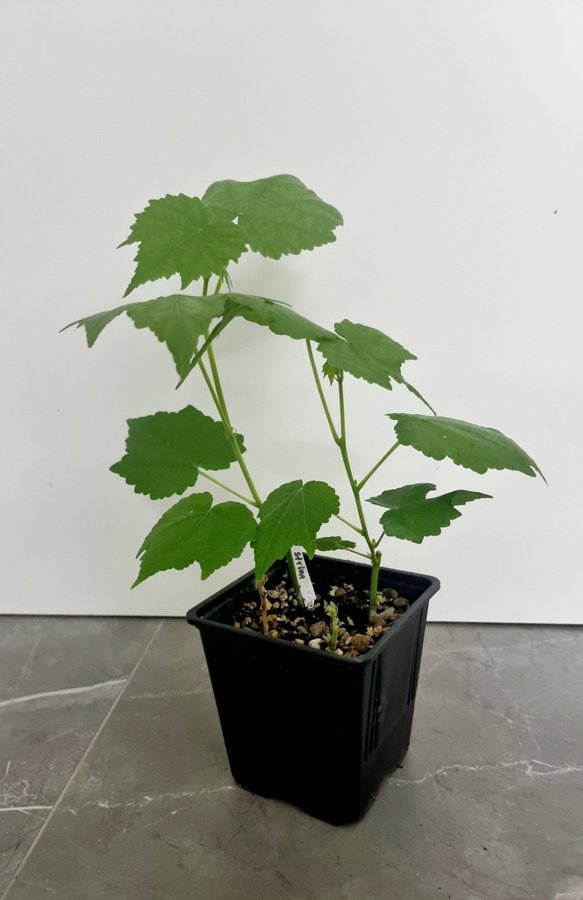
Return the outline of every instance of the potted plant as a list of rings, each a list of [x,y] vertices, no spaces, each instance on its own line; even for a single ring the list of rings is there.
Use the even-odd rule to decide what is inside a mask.
[[[192,373],[198,374],[218,413],[214,420],[193,406],[129,420],[125,455],[110,468],[138,492],[157,500],[190,492],[167,510],[143,541],[135,586],[160,571],[199,564],[203,580],[252,545],[256,568],[189,612],[187,620],[200,629],[234,779],[249,790],[293,802],[312,814],[334,823],[354,822],[365,813],[383,777],[400,763],[408,748],[428,601],[439,586],[438,579],[381,567],[381,545],[386,536],[419,543],[460,517],[460,507],[489,495],[462,489],[438,495],[432,483],[392,486],[372,498],[366,488],[369,480],[400,446],[409,446],[436,460],[447,458],[469,470],[510,469],[532,476],[541,470],[515,442],[494,429],[439,416],[401,372],[405,363],[416,358],[392,338],[367,325],[341,320],[331,330],[303,317],[281,301],[234,292],[229,266],[248,250],[275,259],[333,242],[343,217],[293,176],[281,175],[250,182],[224,181],[212,184],[201,198],[181,195],[152,200],[136,217],[125,244],[137,244],[136,270],[124,296],[142,284],[179,274],[183,291],[194,281],[202,286],[196,294],[177,293],[142,302],[129,302],[71,323],[85,329],[89,347],[112,320],[125,313],[138,329],[148,329],[171,352],[181,386]],[[291,479],[262,497],[255,486],[243,438],[232,419],[215,352],[222,332],[239,317],[279,335],[305,342],[307,359],[329,431],[346,473],[356,512],[346,518],[334,487],[320,481],[299,479],[291,464]],[[344,381],[352,376],[389,389],[398,384],[412,393],[425,408],[420,414],[390,412],[384,426],[395,431],[382,457],[363,475],[354,473],[347,444]],[[216,473],[238,465],[248,488],[243,494]],[[334,518],[355,534],[350,541],[323,527]],[[323,555],[332,551],[354,554],[365,562],[350,562]],[[365,508],[380,514],[380,533],[373,532]],[[214,502],[213,486],[231,493],[233,500]],[[336,394],[337,414],[330,405]]]

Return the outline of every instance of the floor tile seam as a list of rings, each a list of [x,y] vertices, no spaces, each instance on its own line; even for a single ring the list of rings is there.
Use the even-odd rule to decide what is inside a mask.
[[[47,829],[51,821],[61,804],[70,786],[89,755],[129,686],[164,624],[165,619],[161,618],[155,630],[119,692],[112,703],[78,763],[70,776],[23,858],[13,874],[0,898],[0,900],[6,900],[9,894]]]

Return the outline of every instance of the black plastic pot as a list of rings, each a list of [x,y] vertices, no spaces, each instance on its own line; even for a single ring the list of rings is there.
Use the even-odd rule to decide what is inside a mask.
[[[232,612],[254,589],[253,573],[249,573],[189,611],[186,619],[200,630],[232,773],[239,786],[261,795],[288,801],[316,817],[337,825],[358,821],[372,803],[381,780],[402,761],[408,749],[429,598],[439,589],[439,581],[433,577],[382,568],[378,587],[393,587],[412,602],[409,608],[367,653],[357,658],[348,658],[232,627]],[[356,586],[367,587],[370,566],[317,556],[308,564],[315,585],[349,581]],[[283,562],[271,570],[276,579],[285,569]]]

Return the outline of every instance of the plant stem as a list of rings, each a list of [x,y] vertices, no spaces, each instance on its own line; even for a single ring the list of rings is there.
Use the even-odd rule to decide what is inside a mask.
[[[220,407],[219,401],[214,388],[212,381],[204,363],[201,358],[199,362],[199,367],[211,396],[212,399],[219,412],[221,412]]]
[[[398,440],[381,458],[365,476],[358,484],[358,490],[360,491],[372,476],[389,457],[400,445]]]
[[[257,508],[261,508],[262,502],[242,454],[237,437],[231,422],[224,394],[212,343],[207,346],[206,352],[211,372],[210,376],[201,358],[199,364],[203,376],[232,446],[236,459],[253,499],[249,500],[238,493],[207,474],[201,472],[209,479]],[[303,603],[301,591],[294,563],[290,549],[286,557],[290,576],[296,596],[296,600],[299,605]],[[264,603],[265,588],[260,594],[262,601],[262,616],[264,631],[266,626],[266,621],[263,607]],[[203,296],[207,296],[209,279],[205,279],[203,285]],[[219,292],[223,282],[223,276],[216,282],[215,293]],[[207,342],[209,337],[208,332],[205,336]]]
[[[261,501],[244,460],[230,420],[215,359],[213,351],[211,364],[213,379],[209,374],[203,361],[199,360],[199,366],[202,374],[226,431],[237,461],[253,497],[252,504],[257,507],[261,507]],[[213,347],[209,347],[209,357]]]
[[[361,528],[338,514],[334,514],[334,517],[342,522],[356,532],[362,536],[363,533]]]
[[[341,426],[340,439],[340,449],[355,501],[364,538],[369,548],[371,565],[371,573],[369,593],[370,611],[370,620],[372,621],[376,612],[378,601],[378,582],[382,556],[377,549],[377,544],[371,539],[364,514],[360,493],[362,483],[358,483],[353,476],[347,450],[344,397],[343,386],[343,376],[341,372],[337,378],[338,384]],[[391,452],[396,449],[392,447]]]
[[[398,442],[393,446],[365,477],[361,482],[357,482],[353,473],[347,449],[346,418],[343,385],[343,373],[338,373],[336,380],[338,385],[340,426],[340,433],[336,430],[322,387],[310,342],[306,341],[312,371],[322,406],[333,438],[339,449],[357,510],[360,526],[356,526],[341,516],[335,516],[361,535],[364,539],[369,551],[368,555],[354,550],[350,551],[369,560],[371,564],[370,597],[370,619],[374,617],[378,601],[378,583],[381,561],[381,553],[376,549],[377,545],[370,536],[362,504],[360,493],[363,486],[379,467],[398,446]]]
[[[340,439],[334,424],[321,384],[319,375],[310,341],[306,339],[306,343],[312,371],[317,389],[324,412],[326,416],[331,433],[335,443],[338,444]]]
[[[231,423],[224,395],[212,344],[207,349],[207,354],[211,370],[214,389],[216,397],[215,402],[224,426],[226,430],[234,452],[237,461],[257,507],[261,506],[262,502],[246,464],[241,451],[235,432]]]
[[[352,553],[370,561],[370,555],[357,550],[353,548],[350,548],[346,547],[345,549],[347,553],[348,552]]]
[[[373,563],[375,548],[368,531],[359,492],[358,484],[353,474],[346,446],[346,413],[344,407],[344,393],[342,383],[342,372],[337,376],[336,380],[338,384],[338,394],[340,405],[340,435],[337,431],[323,390],[310,341],[306,341],[312,371],[320,399],[334,442],[339,448],[354,500],[360,523],[360,528],[338,515],[335,517],[363,536],[370,551],[370,559]]]
[[[218,486],[232,494],[251,506],[257,507],[258,505],[256,501],[243,495],[203,470],[199,469],[198,474]]]
[[[356,506],[362,534],[369,548],[371,555],[371,561],[372,563],[375,551],[374,544],[369,534],[365,516],[359,491],[359,487],[353,474],[348,454],[346,435],[345,410],[343,387],[343,377],[340,373],[337,380],[339,395],[340,416],[341,428],[339,438],[339,446],[345,469]]]
[[[378,550],[373,553],[370,587],[370,619],[372,620],[376,612],[376,608],[378,603],[378,581],[382,555]]]
[[[262,630],[264,635],[269,634],[269,626],[267,616],[267,599],[266,590],[264,584],[265,580],[264,578],[256,584],[260,599],[261,614]]]

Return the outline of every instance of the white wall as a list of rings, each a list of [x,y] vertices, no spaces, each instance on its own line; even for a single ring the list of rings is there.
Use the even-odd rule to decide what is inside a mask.
[[[497,500],[472,504],[444,535],[418,545],[387,541],[386,564],[440,575],[444,588],[431,604],[434,620],[583,622],[578,586],[581,539],[581,252],[583,245],[582,3],[575,1],[418,0],[373,2],[234,0],[102,0],[98,2],[11,0],[3,4],[0,54],[3,137],[2,245],[3,343],[0,360],[3,418],[1,608],[5,613],[178,614],[248,566],[247,558],[201,583],[195,569],[158,576],[131,592],[137,546],[166,506],[137,495],[107,469],[122,453],[126,418],[193,403],[208,408],[196,378],[175,395],[171,360],[151,336],[120,320],[109,328],[93,350],[87,350],[81,332],[56,334],[60,325],[118,303],[132,272],[132,248],[114,249],[147,199],[174,192],[199,193],[213,180],[293,172],[343,212],[346,223],[334,245],[277,264],[248,255],[233,271],[236,287],[285,299],[326,325],[345,317],[381,327],[419,356],[407,373],[443,414],[497,427],[522,444],[541,465],[550,485],[511,472],[481,476],[401,450],[370,486],[372,491],[433,478],[440,487],[486,490]],[[325,478],[342,488],[342,474],[317,404],[302,346],[241,323],[230,328],[219,349],[235,420],[246,436],[248,461],[263,492],[292,477]],[[405,394],[350,382],[351,430],[356,470],[364,472],[391,441],[385,411],[416,408]],[[298,429],[291,389],[304,395],[307,427]],[[132,297],[146,299],[176,288],[175,282],[141,288]]]

